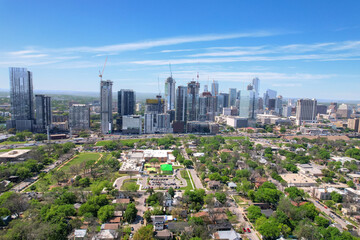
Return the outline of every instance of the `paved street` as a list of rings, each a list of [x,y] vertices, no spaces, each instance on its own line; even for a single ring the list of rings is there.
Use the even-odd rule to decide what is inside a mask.
[[[243,223],[245,223],[244,228],[247,229],[247,228],[251,229],[251,233],[244,233],[249,239],[254,240],[260,240],[260,239],[253,228],[252,228],[250,223],[246,221],[243,215],[243,208],[239,207],[236,203],[233,197],[231,194],[231,199],[233,199],[234,201],[230,201],[230,205],[229,209],[232,213],[236,214],[238,222]]]
[[[191,175],[196,189],[205,189],[200,179],[197,174],[196,170],[194,169],[188,169],[188,171],[189,171]]]
[[[341,231],[343,231],[343,228],[346,228],[347,223],[342,219],[331,213],[330,209],[328,208],[326,208],[322,205],[316,202],[314,199],[310,198],[308,200],[312,202],[321,212],[323,212],[332,218],[337,224],[334,225]]]

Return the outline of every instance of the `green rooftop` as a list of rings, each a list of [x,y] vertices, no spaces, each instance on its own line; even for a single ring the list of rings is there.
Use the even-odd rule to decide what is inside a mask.
[[[166,172],[172,172],[173,170],[172,165],[170,164],[163,164],[160,166],[161,170],[161,171]]]

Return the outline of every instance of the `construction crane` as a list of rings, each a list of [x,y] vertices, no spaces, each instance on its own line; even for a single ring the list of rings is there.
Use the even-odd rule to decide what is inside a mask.
[[[108,55],[105,60],[105,62],[101,73],[99,69],[99,72],[100,81],[102,81],[102,78],[107,61],[108,57]]]

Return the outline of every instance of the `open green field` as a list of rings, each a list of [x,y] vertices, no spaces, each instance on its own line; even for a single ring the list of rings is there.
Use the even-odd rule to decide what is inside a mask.
[[[143,139],[123,139],[125,140],[120,140],[121,143],[125,145],[133,144],[140,141],[141,140]],[[105,146],[105,145],[110,143],[114,140],[105,140],[101,141],[98,141],[96,144],[96,146]]]
[[[121,190],[130,191],[135,191],[139,190],[139,185],[135,183],[137,183],[137,179],[127,179],[125,180],[124,181],[122,187],[121,185]]]
[[[69,162],[64,165],[61,169],[66,172],[69,168],[73,165],[79,164],[85,161],[94,160],[96,160],[95,161],[99,159],[101,155],[99,154],[101,153],[81,153]]]
[[[18,149],[31,149],[34,147],[24,147],[22,148],[15,148],[5,149],[1,149],[0,152],[7,152]]]
[[[187,171],[188,170],[184,170],[180,171],[181,176],[185,179],[187,183],[187,187],[179,188],[182,190],[193,190],[192,184],[191,181],[192,181],[189,177],[189,175]]]
[[[1,142],[0,145],[6,145],[21,144],[25,144],[28,142],[26,141],[3,141],[5,142]]]
[[[225,136],[224,139],[240,140],[242,140],[246,138],[242,136],[241,136]]]

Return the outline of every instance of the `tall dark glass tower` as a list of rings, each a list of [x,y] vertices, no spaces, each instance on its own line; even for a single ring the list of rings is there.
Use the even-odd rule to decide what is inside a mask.
[[[34,107],[33,94],[32,73],[25,68],[16,68],[12,67],[9,68],[10,88],[11,116],[11,120],[7,122],[7,128],[15,128],[19,131],[23,131],[25,130],[32,131],[34,122]]]

